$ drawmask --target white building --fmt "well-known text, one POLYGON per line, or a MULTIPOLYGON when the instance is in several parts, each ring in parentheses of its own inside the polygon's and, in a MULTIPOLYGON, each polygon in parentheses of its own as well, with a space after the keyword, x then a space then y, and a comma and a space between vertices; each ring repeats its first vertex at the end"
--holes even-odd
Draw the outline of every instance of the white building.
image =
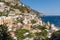
POLYGON ((4 5, 4 3, 2 2, 0 2, 0 7, 4 5))
POLYGON ((51 29, 54 31, 58 31, 59 29, 53 24, 51 24, 51 29))
POLYGON ((3 20, 6 20, 6 16, 1 16, 2 21, 3 20))
POLYGON ((2 2, 0 2, 0 12, 3 12, 5 7, 4 3, 2 2))
POLYGON ((8 16, 15 16, 15 13, 14 12, 10 12, 8 16))
POLYGON ((23 21, 24 24, 28 24, 28 20, 25 18, 23 21))

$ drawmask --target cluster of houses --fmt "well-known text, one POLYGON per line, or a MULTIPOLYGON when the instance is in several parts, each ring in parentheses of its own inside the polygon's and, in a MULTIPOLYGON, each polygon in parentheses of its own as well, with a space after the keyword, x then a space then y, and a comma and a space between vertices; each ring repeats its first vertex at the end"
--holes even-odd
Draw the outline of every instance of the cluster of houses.
MULTIPOLYGON (((31 26, 36 25, 41 25, 42 26, 46 24, 44 23, 43 22, 40 17, 40 19, 37 19, 39 18, 35 15, 32 15, 28 13, 26 14, 25 12, 23 17, 23 15, 17 15, 13 16, 9 15, 8 17, 4 16, 1 16, 0 19, 0 25, 6 24, 8 28, 8 32, 10 33, 13 38, 14 36, 14 39, 16 39, 15 34, 16 29, 18 28, 27 29, 31 31, 33 33, 37 32, 41 32, 41 30, 36 29, 38 30, 33 29, 33 31, 31 26), (24 23, 18 22, 16 22, 18 18, 18 20, 24 19, 23 20, 22 22, 24 23), (32 25, 31 20, 35 20, 37 22, 33 24, 32 25)), ((59 31, 58 30, 54 25, 55 24, 51 24, 48 22, 46 26, 47 29, 46 29, 48 32, 49 36, 47 37, 51 36, 51 33, 55 31, 59 31), (51 29, 52 32, 50 32, 51 29)), ((12 15, 13 15, 13 14, 12 13, 12 15)))
MULTIPOLYGON (((44 26, 45 24, 47 29, 46 29, 48 32, 48 37, 50 37, 52 32, 51 32, 48 30, 53 30, 53 32, 59 30, 53 25, 55 24, 50 24, 49 21, 46 26, 46 23, 45 23, 40 19, 42 18, 38 18, 36 14, 28 13, 26 7, 24 10, 24 13, 21 13, 22 12, 18 9, 13 9, 13 11, 10 11, 7 17, 5 16, 1 16, 0 19, 0 25, 6 24, 8 28, 8 31, 11 36, 12 37, 16 40, 17 40, 17 38, 15 34, 16 29, 19 28, 30 30, 32 33, 39 32, 41 32, 41 30, 36 29, 38 30, 33 29, 33 31, 31 26, 38 25, 44 26), (36 22, 34 23, 33 25, 31 21, 32 20, 36 22), (17 14, 19 14, 20 12, 20 15, 17 14)), ((10 7, 5 5, 4 2, 0 2, 0 12, 8 12, 6 11, 10 10, 10 7)), ((5 2, 9 2, 13 0, 4 0, 5 2)), ((13 7, 15 4, 12 3, 13 7)), ((27 38, 26 38, 27 40, 29 39, 27 38)), ((17 2, 19 3, 21 2, 17 2)), ((22 4, 18 4, 20 5, 22 4)), ((24 5, 23 4, 23 6, 24 6, 24 5)))
MULTIPOLYGON (((35 25, 39 24, 40 26, 40 22, 42 26, 42 21, 39 21, 37 17, 35 16, 37 15, 25 14, 25 16, 20 15, 16 15, 12 17, 10 14, 8 17, 4 16, 1 16, 0 19, 0 25, 6 24, 8 28, 8 32, 13 35, 10 36, 14 37, 15 35, 15 33, 13 32, 15 32, 17 28, 21 28, 31 30, 31 26, 34 25, 35 25), (34 19, 32 20, 37 19, 35 24, 32 24, 30 20, 34 19), (16 24, 17 18, 19 20, 23 19, 22 23, 23 21, 23 25, 21 22, 17 22, 16 24), (27 16, 26 17, 26 15, 27 15, 27 16)), ((13 15, 13 14, 12 13, 12 15, 13 15)))
POLYGON ((50 24, 50 22, 47 22, 46 29, 47 27, 48 34, 48 38, 50 38, 52 33, 59 30, 54 24, 50 24))

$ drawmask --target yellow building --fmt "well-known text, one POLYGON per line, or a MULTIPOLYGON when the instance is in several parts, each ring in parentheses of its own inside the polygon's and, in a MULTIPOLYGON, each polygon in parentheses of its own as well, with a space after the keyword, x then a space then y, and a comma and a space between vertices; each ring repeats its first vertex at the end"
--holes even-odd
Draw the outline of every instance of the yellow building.
POLYGON ((16 14, 20 14, 22 12, 18 9, 14 9, 14 10, 16 14))
POLYGON ((23 25, 23 29, 31 30, 31 24, 27 23, 29 24, 23 25))
POLYGON ((0 25, 4 24, 3 23, 3 20, 0 18, 0 25))
POLYGON ((6 20, 3 22, 7 24, 12 24, 13 22, 12 18, 10 17, 6 17, 6 20))
POLYGON ((13 0, 3 0, 6 2, 11 2, 13 0))

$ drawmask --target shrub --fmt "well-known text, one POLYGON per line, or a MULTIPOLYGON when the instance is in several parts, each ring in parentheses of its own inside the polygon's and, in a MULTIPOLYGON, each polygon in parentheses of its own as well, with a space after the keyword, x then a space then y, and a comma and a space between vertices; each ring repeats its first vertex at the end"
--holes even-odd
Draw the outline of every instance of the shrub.
POLYGON ((39 26, 35 27, 41 30, 45 30, 47 28, 44 26, 37 25, 39 26))
POLYGON ((57 31, 53 33, 52 34, 50 40, 60 40, 60 30, 58 31, 57 31))
MULTIPOLYGON (((29 30, 23 29, 17 29, 16 32, 17 40, 21 40, 25 39, 25 36, 22 34, 26 34, 24 33, 29 32, 29 30)), ((30 35, 29 34, 29 36, 30 36, 30 35)))
POLYGON ((36 22, 33 18, 31 21, 32 24, 36 23, 36 22))
POLYGON ((9 36, 11 35, 8 35, 7 28, 5 25, 0 25, 0 40, 12 40, 14 39, 9 36))

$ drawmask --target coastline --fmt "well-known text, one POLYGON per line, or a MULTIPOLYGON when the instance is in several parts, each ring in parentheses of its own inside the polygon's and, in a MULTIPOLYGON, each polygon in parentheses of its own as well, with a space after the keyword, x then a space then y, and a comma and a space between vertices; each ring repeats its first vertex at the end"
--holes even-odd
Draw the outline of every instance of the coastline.
MULTIPOLYGON (((46 40, 46 38, 51 38, 51 35, 54 32, 58 31, 59 29, 58 28, 57 29, 54 23, 52 24, 51 22, 53 21, 50 22, 50 21, 47 21, 47 20, 49 17, 45 19, 47 22, 46 24, 45 21, 43 21, 43 19, 40 18, 40 15, 42 15, 42 14, 37 14, 38 12, 36 13, 36 11, 35 10, 33 11, 31 10, 31 8, 28 7, 25 5, 19 2, 19 0, 17 0, 15 1, 15 0, 5 0, 2 2, 2 1, 0 1, 0 6, 1 6, 1 9, 0 9, 0 28, 1 30, 0 31, 1 34, 0 35, 3 35, 3 36, 1 36, 2 37, 2 39, 5 39, 6 40, 6 39, 9 40, 10 39, 4 38, 4 37, 6 37, 5 34, 6 33, 6 35, 9 35, 10 36, 9 38, 11 39, 12 38, 12 40, 35 40, 36 39, 36 40, 46 40), (7 27, 6 29, 5 27, 7 27), (7 9, 9 9, 7 10, 7 9), (7 11, 9 11, 7 12, 7 11), (12 37, 10 38, 10 37, 12 37), (21 7, 21 8, 20 8, 21 7)), ((52 19, 51 19, 52 20, 52 19)))
POLYGON ((41 18, 45 23, 50 22, 52 24, 56 24, 54 25, 58 28, 60 28, 60 23, 59 19, 60 21, 60 16, 41 16, 41 18))

